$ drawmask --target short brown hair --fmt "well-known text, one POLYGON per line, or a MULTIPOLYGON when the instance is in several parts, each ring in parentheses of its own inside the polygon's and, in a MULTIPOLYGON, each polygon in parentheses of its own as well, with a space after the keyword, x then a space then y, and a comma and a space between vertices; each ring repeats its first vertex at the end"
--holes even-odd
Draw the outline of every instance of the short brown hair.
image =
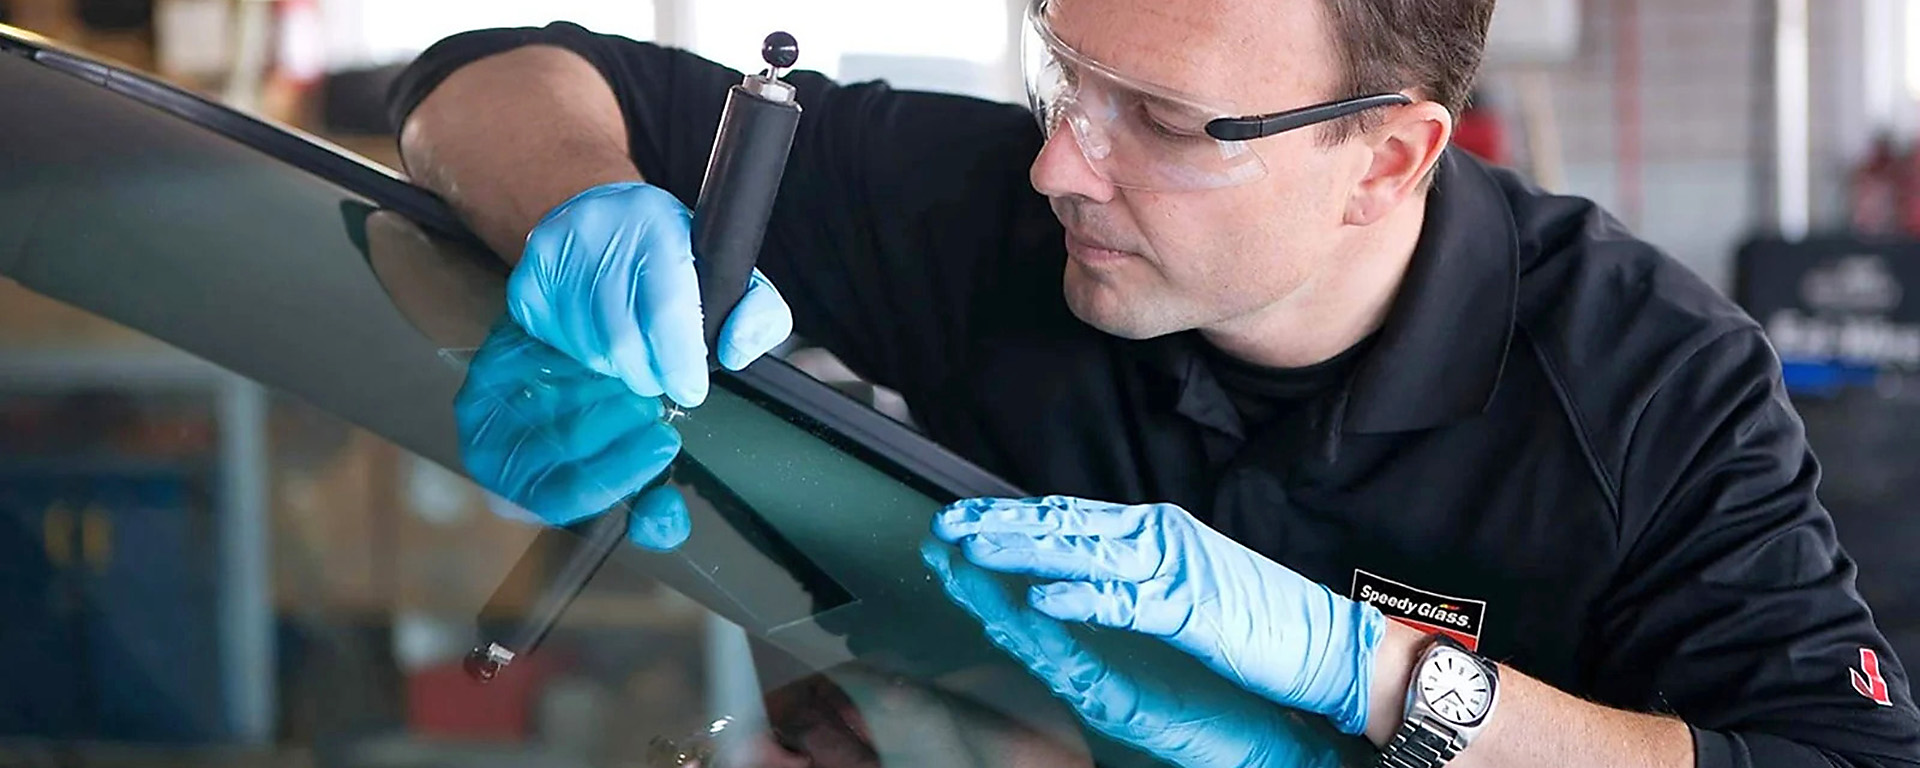
MULTIPOLYGON (((1336 84, 1338 98, 1413 90, 1419 96, 1444 105, 1457 117, 1466 108, 1485 50, 1487 33, 1496 0, 1323 0, 1339 59, 1340 82, 1336 84)), ((1323 136, 1328 143, 1339 143, 1378 124, 1381 114, 1375 109, 1329 124, 1323 136)))

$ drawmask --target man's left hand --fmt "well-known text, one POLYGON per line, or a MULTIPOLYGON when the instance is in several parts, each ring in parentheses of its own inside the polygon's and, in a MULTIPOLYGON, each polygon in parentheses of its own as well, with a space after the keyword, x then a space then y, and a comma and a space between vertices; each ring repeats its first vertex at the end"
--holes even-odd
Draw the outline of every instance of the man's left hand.
MULTIPOLYGON (((1080 641, 1065 622, 1052 619, 1024 604, 1019 593, 990 572, 971 565, 938 541, 926 541, 921 550, 923 559, 949 598, 979 621, 991 642, 1019 662, 1071 708, 1091 730, 1144 752, 1162 762, 1186 768, 1330 768, 1343 764, 1343 745, 1301 720, 1306 716, 1267 701, 1220 678, 1180 679, 1177 672, 1124 654, 1111 655, 1080 641)), ((1133 764, 1112 754, 1103 757, 1100 764, 1133 764)))
POLYGON ((1056 496, 1037 499, 976 499, 959 502, 942 511, 933 522, 934 536, 959 547, 969 561, 985 569, 1051 581, 1031 587, 1027 599, 1037 611, 1063 621, 1087 622, 1156 636, 1199 659, 1222 677, 1278 703, 1327 716, 1343 732, 1356 735, 1366 730, 1374 653, 1385 631, 1385 617, 1374 607, 1344 598, 1208 528, 1183 509, 1170 504, 1129 506, 1056 496))

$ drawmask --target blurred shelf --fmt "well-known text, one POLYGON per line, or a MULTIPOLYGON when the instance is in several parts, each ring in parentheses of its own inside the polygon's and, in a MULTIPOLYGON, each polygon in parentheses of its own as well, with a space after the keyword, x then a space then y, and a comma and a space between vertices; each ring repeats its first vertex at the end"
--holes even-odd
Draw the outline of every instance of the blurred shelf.
POLYGON ((214 456, 168 458, 131 455, 123 452, 103 452, 49 456, 37 455, 0 454, 0 476, 12 474, 98 476, 96 475, 137 476, 157 475, 174 476, 183 473, 198 473, 212 471, 218 466, 214 456))
POLYGON ((183 352, 166 348, 28 348, 0 346, 0 390, 43 389, 68 389, 77 385, 90 386, 104 385, 179 388, 200 387, 227 383, 236 377, 224 369, 183 352))

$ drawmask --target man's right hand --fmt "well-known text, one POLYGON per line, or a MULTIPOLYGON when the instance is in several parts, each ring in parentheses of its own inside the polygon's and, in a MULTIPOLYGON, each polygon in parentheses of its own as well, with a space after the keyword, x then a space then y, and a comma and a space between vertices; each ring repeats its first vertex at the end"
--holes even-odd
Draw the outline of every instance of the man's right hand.
MULTIPOLYGON (((651 397, 664 394, 686 408, 704 403, 709 385, 701 302, 691 246, 691 213, 668 191, 640 182, 616 182, 593 187, 556 206, 530 230, 521 260, 508 281, 508 308, 514 320, 532 336, 554 347, 598 373, 618 378, 636 394, 651 397)), ((789 308, 774 287, 756 269, 745 292, 722 327, 717 358, 729 370, 741 369, 788 338, 794 322, 789 308)))

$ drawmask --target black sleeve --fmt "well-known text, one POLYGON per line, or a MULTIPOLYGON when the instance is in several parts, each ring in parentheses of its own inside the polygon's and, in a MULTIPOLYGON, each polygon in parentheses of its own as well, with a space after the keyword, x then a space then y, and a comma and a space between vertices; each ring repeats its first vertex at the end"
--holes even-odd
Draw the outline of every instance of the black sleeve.
MULTIPOLYGON (((842 86, 812 71, 791 73, 803 114, 759 264, 794 309, 797 333, 828 348, 868 379, 898 389, 912 402, 935 389, 964 362, 978 318, 991 312, 990 296, 1032 292, 1049 277, 1016 256, 1056 223, 1025 174, 1040 145, 1039 129, 1025 108, 962 97, 893 90, 881 82, 842 86)), ((558 23, 544 28, 483 30, 450 37, 425 52, 397 81, 390 99, 396 126, 444 78, 466 63, 520 46, 542 43, 566 48, 589 60, 609 82, 627 119, 631 154, 645 179, 694 205, 727 93, 742 74, 689 53, 558 23)), ((1050 276, 1057 303, 1059 273, 1050 276)))
POLYGON ((1680 716, 1692 727, 1699 767, 1920 766, 1920 723, 1905 674, 1855 588, 1855 565, 1838 544, 1831 518, 1815 497, 1820 471, 1781 383, 1779 362, 1757 328, 1746 327, 1707 343, 1661 385, 1638 421, 1620 480, 1622 520, 1629 548, 1597 621, 1597 690, 1606 700, 1636 702, 1680 716))

